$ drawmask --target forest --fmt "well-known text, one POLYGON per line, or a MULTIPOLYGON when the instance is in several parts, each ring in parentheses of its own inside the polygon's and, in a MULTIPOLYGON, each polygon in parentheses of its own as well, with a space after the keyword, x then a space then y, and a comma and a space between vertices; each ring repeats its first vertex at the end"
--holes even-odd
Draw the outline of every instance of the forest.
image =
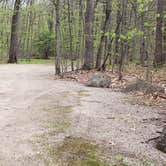
POLYGON ((110 166, 166 166, 166 160, 166 0, 0 0, 0 130, 0 165, 5 166, 110 166))
POLYGON ((165 64, 166 50, 166 18, 165 13, 166 9, 164 0, 117 0, 94 0, 90 1, 80 0, 70 1, 72 0, 55 1, 52 0, 44 1, 29 0, 25 1, 17 0, 15 1, 5 0, 0 3, 0 14, 1 24, 0 29, 1 33, 0 42, 0 60, 10 63, 17 63, 18 59, 24 59, 29 60, 33 58, 42 58, 47 59, 54 56, 56 60, 56 73, 58 74, 69 69, 72 70, 83 68, 88 70, 94 68, 102 70, 115 66, 119 67, 119 73, 121 73, 125 64, 133 63, 144 66, 159 67, 165 64))

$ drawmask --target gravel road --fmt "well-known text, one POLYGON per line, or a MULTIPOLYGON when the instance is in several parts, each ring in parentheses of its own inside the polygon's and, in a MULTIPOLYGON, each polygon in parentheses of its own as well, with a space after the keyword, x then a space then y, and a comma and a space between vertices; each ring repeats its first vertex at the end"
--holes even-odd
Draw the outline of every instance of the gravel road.
POLYGON ((166 162, 166 154, 163 153, 155 149, 152 143, 144 143, 149 139, 158 136, 155 131, 161 131, 162 125, 158 120, 162 119, 162 110, 138 105, 133 105, 129 102, 127 100, 129 96, 118 92, 114 92, 110 89, 102 89, 86 87, 75 82, 69 82, 54 79, 54 66, 50 65, 0 65, 0 166, 46 166, 45 162, 39 157, 39 152, 35 147, 34 143, 35 139, 35 135, 39 135, 45 133, 45 129, 43 129, 42 124, 51 118, 44 110, 56 106, 71 106, 73 110, 70 115, 71 121, 71 126, 62 133, 54 136, 55 140, 62 139, 67 136, 88 138, 110 149, 110 153, 119 154, 123 155, 130 162, 134 161, 137 165, 141 165, 143 160, 154 161, 155 165, 164 165, 166 162))

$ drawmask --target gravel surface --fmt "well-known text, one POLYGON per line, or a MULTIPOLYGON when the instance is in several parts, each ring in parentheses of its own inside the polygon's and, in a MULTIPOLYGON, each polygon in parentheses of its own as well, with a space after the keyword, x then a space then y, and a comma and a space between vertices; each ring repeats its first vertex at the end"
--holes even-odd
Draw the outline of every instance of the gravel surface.
POLYGON ((0 166, 46 166, 45 162, 39 157, 39 152, 33 143, 36 134, 41 134, 45 132, 42 126, 43 122, 49 120, 49 115, 43 110, 56 106, 72 106, 73 111, 70 115, 71 121, 71 126, 62 133, 54 136, 54 141, 62 139, 67 136, 86 138, 105 146, 108 154, 123 155, 126 161, 135 163, 137 165, 142 165, 143 161, 152 161, 157 165, 164 165, 166 162, 166 155, 154 148, 153 142, 145 143, 149 138, 157 137, 156 131, 161 131, 163 126, 161 122, 163 117, 163 110, 131 104, 126 100, 129 96, 118 92, 114 92, 110 89, 103 89, 86 87, 75 82, 69 82, 54 79, 54 66, 50 65, 0 65, 0 147, 0 166))

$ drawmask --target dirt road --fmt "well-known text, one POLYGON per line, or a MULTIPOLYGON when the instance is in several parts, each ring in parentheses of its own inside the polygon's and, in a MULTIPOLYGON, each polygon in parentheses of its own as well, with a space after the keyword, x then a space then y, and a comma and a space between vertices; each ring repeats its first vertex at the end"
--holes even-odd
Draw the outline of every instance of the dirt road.
POLYGON ((60 132, 55 133, 50 136, 50 142, 56 142, 61 141, 67 136, 88 138, 107 147, 113 153, 122 155, 130 161, 136 161, 137 165, 142 165, 142 161, 152 161, 157 165, 163 165, 166 160, 166 155, 163 153, 155 149, 151 143, 143 143, 150 138, 157 136, 156 131, 160 131, 162 127, 157 120, 161 118, 160 110, 150 108, 137 105, 133 105, 126 101, 128 97, 124 94, 114 92, 110 89, 99 89, 86 87, 76 83, 57 80, 54 79, 54 66, 50 65, 1 65, 0 68, 0 166, 43 166, 47 165, 42 157, 40 157, 41 152, 35 146, 36 136, 38 135, 47 134, 48 129, 53 131, 53 127, 49 127, 52 125, 48 121, 53 122, 55 119, 59 126, 58 125, 60 132), (55 114, 50 110, 59 108, 68 111, 70 115, 70 122, 66 117, 66 113, 62 114, 60 118, 57 112, 55 114), (63 120, 63 123, 57 122, 63 120), (64 119, 66 120, 64 124, 64 119))

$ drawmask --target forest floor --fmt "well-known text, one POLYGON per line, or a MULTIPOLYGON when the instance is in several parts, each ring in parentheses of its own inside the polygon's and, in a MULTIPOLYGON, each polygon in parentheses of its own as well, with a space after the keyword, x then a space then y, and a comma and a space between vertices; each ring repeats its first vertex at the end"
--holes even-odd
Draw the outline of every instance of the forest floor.
POLYGON ((148 166, 153 165, 158 166, 166 164, 166 155, 156 149, 153 141, 147 141, 150 139, 158 136, 157 132, 161 131, 163 126, 166 121, 166 114, 165 110, 158 107, 143 106, 132 102, 133 98, 132 95, 126 94, 119 92, 115 92, 111 89, 103 89, 86 87, 85 85, 75 82, 55 79, 54 74, 54 65, 25 65, 0 65, 0 156, 0 166, 53 166, 57 165, 80 166, 87 166, 128 165, 148 166))

